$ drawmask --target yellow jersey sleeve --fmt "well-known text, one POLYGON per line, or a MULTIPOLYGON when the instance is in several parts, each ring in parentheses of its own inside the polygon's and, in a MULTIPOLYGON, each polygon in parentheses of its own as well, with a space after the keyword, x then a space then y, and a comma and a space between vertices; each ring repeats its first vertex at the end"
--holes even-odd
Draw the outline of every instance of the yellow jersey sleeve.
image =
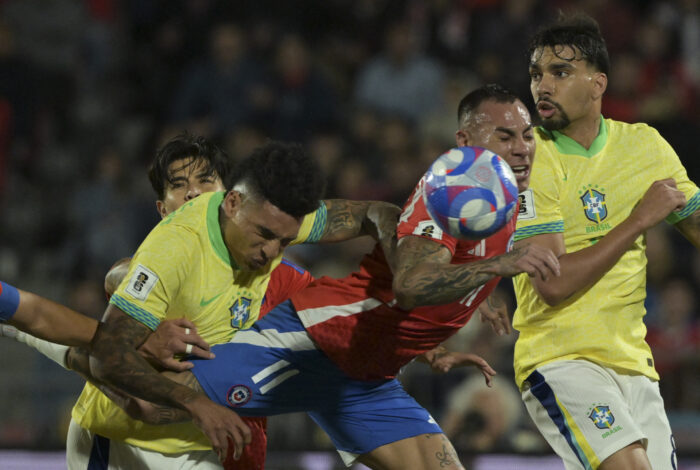
POLYGON ((110 300, 111 304, 115 305, 127 314, 154 330, 166 316, 171 300, 175 298, 186 279, 191 264, 192 252, 198 245, 196 234, 181 225, 160 223, 146 238, 132 259, 128 273, 110 300))
POLYGON ((564 232, 564 225, 560 202, 562 195, 562 185, 566 183, 566 175, 561 164, 553 153, 543 145, 541 137, 536 139, 538 150, 537 157, 533 164, 533 170, 531 176, 530 187, 519 195, 520 203, 515 241, 521 240, 538 234, 564 232))
POLYGON ((290 245, 294 245, 304 243, 317 243, 323 234, 327 223, 327 208, 323 200, 317 210, 304 216, 300 229, 296 238, 290 245))

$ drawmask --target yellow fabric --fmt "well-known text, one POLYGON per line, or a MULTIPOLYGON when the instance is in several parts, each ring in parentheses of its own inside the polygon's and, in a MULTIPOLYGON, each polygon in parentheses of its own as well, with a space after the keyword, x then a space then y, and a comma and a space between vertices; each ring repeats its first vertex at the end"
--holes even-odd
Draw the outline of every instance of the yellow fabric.
MULTIPOLYGON (((236 269, 222 241, 219 223, 219 209, 224 193, 208 193, 189 202, 159 223, 146 238, 134 256, 127 275, 110 301, 128 314, 154 329, 161 320, 185 317, 196 323, 200 335, 212 345, 229 341, 236 330, 250 327, 258 317, 260 307, 272 270, 281 262, 281 255, 259 271, 249 272, 236 269), (133 295, 138 272, 145 267, 149 272, 150 279, 142 283, 143 292, 148 292, 144 300, 133 295), (154 278, 150 274, 157 275, 157 281, 149 287, 154 278), (246 312, 248 317, 233 314, 246 312)), ((211 448, 209 442, 193 424, 188 423, 160 426, 153 426, 131 419, 96 388, 87 383, 72 412, 73 419, 83 427, 103 436, 162 453, 177 453, 211 448)), ((325 222, 325 205, 318 210, 306 216, 294 244, 317 241, 325 222)))
MULTIPOLYGON (((520 211, 528 213, 517 221, 516 241, 544 233, 564 232, 567 253, 583 249, 593 244, 625 219, 655 180, 672 177, 689 202, 682 212, 668 217, 667 221, 674 223, 691 214, 700 206, 700 197, 697 186, 690 181, 677 155, 656 130, 644 124, 629 124, 607 119, 601 125, 601 138, 595 145, 598 151, 592 156, 566 136, 538 129, 536 133, 537 150, 530 185, 532 204, 520 211)), ((556 360, 583 358, 624 373, 640 373, 658 381, 650 349, 645 341, 646 329, 642 319, 645 314, 646 276, 645 236, 640 236, 629 251, 593 286, 555 307, 549 307, 537 296, 527 275, 519 275, 514 280, 518 308, 514 317, 514 328, 520 332, 515 348, 514 361, 516 380, 519 386, 537 367, 556 360)))

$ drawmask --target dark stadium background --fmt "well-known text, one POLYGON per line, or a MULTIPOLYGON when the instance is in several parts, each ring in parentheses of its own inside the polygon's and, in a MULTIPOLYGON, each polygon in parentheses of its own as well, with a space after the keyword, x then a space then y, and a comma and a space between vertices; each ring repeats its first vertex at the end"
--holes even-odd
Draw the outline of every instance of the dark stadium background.
MULTIPOLYGON (((604 104, 605 117, 652 123, 675 148, 695 181, 700 183, 700 160, 697 148, 700 124, 700 0, 635 1, 573 0, 327 0, 323 1, 105 0, 0 0, 0 249, 0 278, 99 318, 106 305, 101 279, 113 261, 130 254, 158 219, 145 171, 157 145, 184 129, 212 137, 237 159, 268 138, 300 141, 322 161, 329 178, 328 197, 385 199, 401 204, 432 159, 454 144, 457 102, 466 92, 483 83, 498 82, 515 90, 530 106, 525 45, 530 34, 560 9, 585 11, 599 20, 611 54, 612 70, 604 104), (407 64, 400 72, 388 73, 385 67, 389 51, 407 64)), ((514 336, 499 339, 475 319, 449 346, 485 355, 504 381, 486 396, 467 370, 439 377, 420 365, 409 365, 401 377, 409 391, 443 423, 451 422, 453 441, 469 468, 563 468, 532 427, 513 388, 511 359, 514 336)), ((649 232, 648 326, 662 380, 662 390, 677 441, 682 469, 700 468, 700 255, 670 228, 663 225, 649 232)), ((0 338, 0 468, 62 468, 64 441, 70 411, 83 382, 22 345, 0 338)), ((328 441, 304 414, 270 418, 269 470, 342 468, 328 441)), ((341 275, 351 270, 369 244, 362 241, 328 249, 304 248, 293 250, 292 257, 315 274, 341 275)))

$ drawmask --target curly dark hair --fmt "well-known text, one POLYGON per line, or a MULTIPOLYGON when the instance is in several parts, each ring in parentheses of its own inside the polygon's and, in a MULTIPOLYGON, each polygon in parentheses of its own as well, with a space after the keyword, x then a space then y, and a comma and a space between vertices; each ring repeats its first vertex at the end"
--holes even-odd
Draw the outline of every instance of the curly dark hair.
POLYGON ((319 208, 325 188, 325 178, 317 162, 306 153, 300 144, 275 141, 271 141, 253 151, 251 155, 239 162, 235 170, 229 189, 236 184, 244 182, 250 187, 255 194, 270 202, 284 212, 295 217, 301 217, 319 208))
POLYGON ((161 201, 164 197, 167 184, 172 182, 172 176, 168 170, 170 164, 175 161, 190 158, 195 158, 190 164, 202 159, 207 165, 206 172, 208 176, 218 175, 224 183, 229 179, 233 165, 229 156, 216 145, 204 137, 186 133, 182 133, 162 146, 157 152, 155 158, 148 169, 148 176, 152 187, 161 201))
MULTIPOLYGON (((533 53, 540 48, 551 47, 556 55, 557 53, 553 46, 572 46, 582 55, 574 57, 584 60, 601 72, 609 74, 610 64, 606 43, 602 35, 598 24, 594 18, 582 13, 578 13, 568 16, 560 13, 558 19, 553 23, 539 30, 530 41, 528 49, 528 61, 532 58, 533 53)), ((573 59, 557 55, 560 59, 569 60, 573 59)))
POLYGON ((515 93, 500 85, 496 84, 488 84, 471 91, 461 99, 458 108, 458 126, 464 125, 468 115, 478 108, 483 101, 492 101, 500 103, 513 103, 519 99, 515 93))

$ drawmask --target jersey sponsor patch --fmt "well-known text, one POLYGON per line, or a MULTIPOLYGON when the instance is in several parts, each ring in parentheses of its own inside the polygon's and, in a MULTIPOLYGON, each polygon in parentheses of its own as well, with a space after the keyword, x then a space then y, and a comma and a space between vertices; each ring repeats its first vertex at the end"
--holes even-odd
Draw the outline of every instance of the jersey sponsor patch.
POLYGON ((443 235, 443 231, 439 228, 435 222, 431 220, 428 220, 419 222, 413 232, 413 234, 432 238, 441 240, 443 235))
POLYGON ((244 406, 250 400, 252 396, 252 392, 247 386, 243 385, 233 385, 229 390, 227 394, 227 400, 230 405, 234 407, 244 406))
POLYGON ((133 274, 125 291, 133 297, 138 300, 144 301, 148 296, 154 286, 159 279, 157 275, 147 268, 140 264, 138 264, 133 274))
POLYGON ((527 220, 534 219, 536 216, 533 193, 531 189, 528 189, 519 194, 519 203, 518 220, 527 220))

